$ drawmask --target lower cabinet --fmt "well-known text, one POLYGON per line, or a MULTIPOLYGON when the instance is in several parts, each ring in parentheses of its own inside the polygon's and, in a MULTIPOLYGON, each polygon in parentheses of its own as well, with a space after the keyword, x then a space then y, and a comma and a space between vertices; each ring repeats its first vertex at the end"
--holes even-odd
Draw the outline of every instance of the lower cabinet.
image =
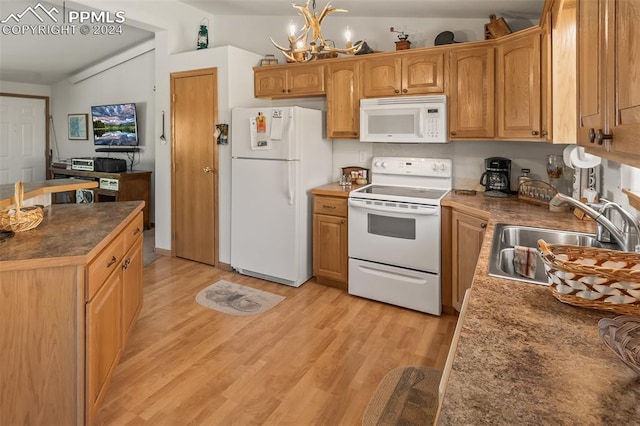
POLYGON ((473 278, 480 251, 485 233, 488 218, 476 216, 452 209, 451 214, 451 273, 452 305, 455 310, 460 311, 466 290, 470 288, 473 278))
POLYGON ((89 291, 85 314, 86 340, 86 408, 87 424, 93 424, 129 335, 132 330, 142 305, 143 243, 142 235, 143 223, 142 212, 92 261, 87 269, 88 288, 98 289, 94 295, 89 291), (94 282, 104 275, 104 271, 110 271, 108 276, 103 282, 94 282))
POLYGON ((315 195, 314 200, 313 233, 313 273, 319 283, 333 286, 344 289, 348 288, 348 233, 347 198, 315 195))
POLYGON ((122 349, 122 274, 116 271, 105 282, 92 300, 86 304, 86 312, 87 324, 86 333, 87 381, 86 391, 88 424, 92 424, 104 396, 112 374, 119 360, 122 349))

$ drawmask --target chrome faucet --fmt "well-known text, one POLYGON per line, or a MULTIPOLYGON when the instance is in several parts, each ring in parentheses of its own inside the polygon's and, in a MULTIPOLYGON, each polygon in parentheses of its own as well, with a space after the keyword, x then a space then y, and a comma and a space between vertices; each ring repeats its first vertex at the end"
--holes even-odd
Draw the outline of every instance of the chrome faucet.
POLYGON ((604 204, 600 205, 595 209, 584 203, 573 198, 560 193, 558 193, 549 201, 552 206, 559 207, 568 204, 583 211, 586 215, 594 219, 597 225, 597 233, 596 237, 600 242, 609 243, 615 241, 623 251, 635 251, 640 252, 640 228, 635 218, 618 204, 603 199, 604 204), (620 215, 623 221, 622 229, 618 228, 611 220, 611 210, 616 210, 620 215))

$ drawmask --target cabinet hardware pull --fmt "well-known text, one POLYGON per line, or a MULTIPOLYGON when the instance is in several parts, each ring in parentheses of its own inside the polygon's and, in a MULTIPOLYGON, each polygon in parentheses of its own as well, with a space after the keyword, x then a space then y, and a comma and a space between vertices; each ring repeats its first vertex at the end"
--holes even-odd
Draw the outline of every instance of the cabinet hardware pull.
POLYGON ((130 263, 130 258, 129 258, 123 263, 122 268, 126 270, 126 268, 127 270, 130 263))
POLYGON ((341 221, 341 224, 345 224, 345 220, 343 218, 341 221))
POLYGON ((548 134, 549 133, 545 130, 542 131, 542 136, 547 136, 548 134))
POLYGON ((539 132, 535 130, 534 130, 530 133, 534 136, 537 136, 539 132))
POLYGON ((483 229, 485 229, 487 227, 487 223, 481 223, 480 227, 483 229))
POLYGON ((609 134, 603 133, 602 129, 598 129, 595 133, 595 141, 598 145, 602 145, 605 140, 609 140, 613 139, 613 135, 609 134))
POLYGON ((334 209, 337 207, 335 206, 327 205, 323 204, 322 206, 323 208, 334 209))
POLYGON ((398 94, 401 92, 397 89, 393 91, 395 92, 394 93, 398 94))
POLYGON ((455 136, 457 134, 456 131, 452 131, 449 133, 453 136, 455 136))
POLYGON ((117 262, 117 260, 115 256, 112 256, 111 260, 106 264, 107 268, 108 268, 113 265, 113 264, 117 262))
POLYGON ((206 167, 202 169, 205 174, 211 173, 214 170, 212 169, 211 168, 207 166, 208 167, 206 167))
POLYGON ((588 136, 589 140, 590 143, 594 143, 595 139, 595 130, 592 128, 590 128, 588 132, 588 136))
POLYGON ((409 91, 407 89, 403 89, 403 93, 407 93, 409 91))
POLYGON ((140 233, 141 232, 139 227, 136 227, 136 228, 133 234, 134 236, 140 233))

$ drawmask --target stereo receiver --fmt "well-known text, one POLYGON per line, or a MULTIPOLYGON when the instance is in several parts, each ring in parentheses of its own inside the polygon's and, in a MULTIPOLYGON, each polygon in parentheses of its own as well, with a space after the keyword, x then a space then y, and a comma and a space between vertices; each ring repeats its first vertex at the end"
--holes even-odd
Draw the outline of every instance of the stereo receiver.
POLYGON ((73 170, 94 171, 94 165, 95 167, 94 158, 90 158, 86 157, 88 158, 72 158, 71 161, 71 169, 73 170))

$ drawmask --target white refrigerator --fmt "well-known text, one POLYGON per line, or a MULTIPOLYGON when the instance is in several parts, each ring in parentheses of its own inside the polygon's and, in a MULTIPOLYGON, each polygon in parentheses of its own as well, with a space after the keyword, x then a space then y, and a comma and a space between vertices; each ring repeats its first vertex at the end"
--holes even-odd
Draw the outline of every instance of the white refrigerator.
POLYGON ((332 141, 323 138, 323 111, 298 107, 234 108, 232 112, 231 133, 232 174, 231 197, 231 266, 240 273, 279 283, 297 287, 312 277, 312 201, 311 188, 331 182, 332 175, 332 141))

